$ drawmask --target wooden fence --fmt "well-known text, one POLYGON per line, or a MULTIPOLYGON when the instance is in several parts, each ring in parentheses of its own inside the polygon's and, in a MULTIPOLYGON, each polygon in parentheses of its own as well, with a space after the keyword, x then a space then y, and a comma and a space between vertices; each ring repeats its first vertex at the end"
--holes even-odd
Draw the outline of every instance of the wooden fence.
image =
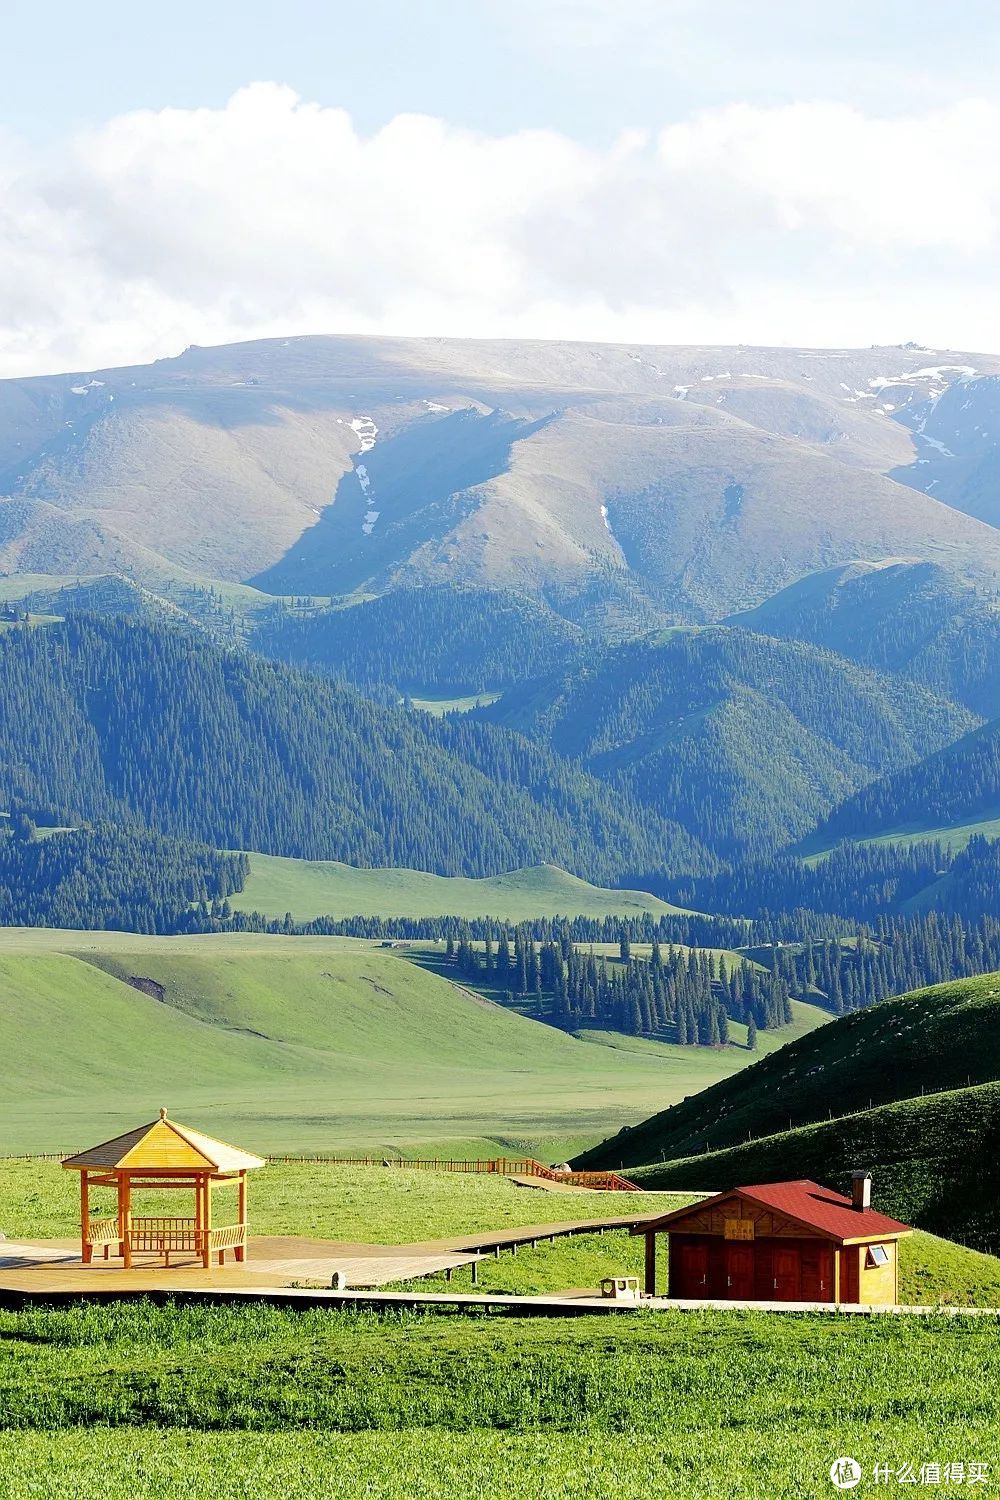
POLYGON ((398 1168, 413 1170, 444 1171, 511 1176, 534 1176, 544 1180, 593 1190, 638 1192, 643 1190, 619 1173, 605 1171, 563 1171, 548 1166, 532 1158, 447 1159, 443 1158, 415 1159, 368 1156, 359 1157, 337 1156, 286 1156, 268 1156, 269 1163, 311 1163, 335 1165, 398 1168))
MULTIPOLYGON (((290 1164, 319 1164, 339 1166, 394 1167, 412 1170, 445 1171, 508 1176, 533 1176, 540 1179, 591 1190, 635 1192, 642 1191, 639 1186, 618 1173, 609 1171, 560 1171, 531 1158, 447 1159, 412 1159, 376 1156, 295 1155, 272 1155, 265 1158, 269 1163, 290 1164)), ((60 1153, 38 1153, 13 1156, 10 1160, 60 1161, 75 1153, 68 1151, 60 1153)))

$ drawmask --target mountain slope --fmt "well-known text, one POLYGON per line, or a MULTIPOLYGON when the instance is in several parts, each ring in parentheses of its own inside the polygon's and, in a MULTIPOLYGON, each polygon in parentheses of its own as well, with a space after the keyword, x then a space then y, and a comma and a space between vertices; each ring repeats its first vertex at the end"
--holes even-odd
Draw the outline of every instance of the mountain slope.
POLYGON ((836 1020, 771 1055, 733 1079, 728 1079, 606 1142, 581 1158, 589 1165, 637 1165, 733 1147, 745 1141, 921 1095, 922 1091, 953 1089, 1000 1080, 1000 976, 993 974, 918 991, 836 1020))
POLYGON ((857 562, 806 576, 751 611, 731 617, 727 623, 774 636, 808 641, 832 650, 862 664, 900 674, 989 718, 1000 714, 1000 611, 995 594, 976 591, 962 584, 954 574, 933 564, 898 561, 877 564, 857 562))
POLYGON ((677 630, 647 642, 627 644, 595 655, 586 665, 515 688, 478 716, 539 739, 647 805, 676 820, 717 849, 780 844, 806 831, 853 786, 862 786, 886 768, 911 763, 929 749, 951 742, 973 721, 971 715, 921 689, 896 682, 809 645, 781 641, 721 626, 695 630, 677 630))
POLYGON ((548 861, 597 880, 708 858, 689 837, 610 793, 601 784, 538 746, 483 725, 462 726, 372 704, 327 681, 309 678, 163 626, 82 617, 39 630, 12 628, 0 634, 0 806, 50 809, 67 815, 129 822, 222 847, 340 860, 359 865, 408 865, 449 874, 485 875, 548 861))
POLYGON ((994 374, 975 377, 970 374, 937 390, 906 414, 906 423, 913 428, 918 454, 913 462, 894 471, 894 478, 994 526, 1000 525, 1000 379, 994 374))
POLYGON ((989 375, 1000 368, 993 358, 903 350, 718 349, 442 340, 297 338, 202 350, 141 367, 0 383, 0 491, 10 494, 0 545, 5 566, 64 573, 121 569, 148 581, 153 572, 258 581, 268 591, 332 594, 443 580, 572 597, 611 573, 673 619, 710 619, 754 604, 808 571, 863 557, 915 556, 988 581, 1000 566, 1000 532, 897 479, 930 447, 903 417, 970 370, 989 375))
POLYGON ((893 832, 903 833, 923 829, 942 829, 1000 816, 1000 720, 994 720, 928 757, 862 789, 836 807, 822 823, 810 843, 823 848, 839 838, 868 838, 893 832))
POLYGON ((543 605, 516 595, 497 591, 440 587, 418 589, 400 588, 378 598, 329 609, 298 611, 279 608, 259 618, 249 644, 264 656, 340 676, 357 683, 391 683, 404 692, 463 695, 507 687, 529 675, 566 665, 581 653, 586 638, 583 632, 543 605))

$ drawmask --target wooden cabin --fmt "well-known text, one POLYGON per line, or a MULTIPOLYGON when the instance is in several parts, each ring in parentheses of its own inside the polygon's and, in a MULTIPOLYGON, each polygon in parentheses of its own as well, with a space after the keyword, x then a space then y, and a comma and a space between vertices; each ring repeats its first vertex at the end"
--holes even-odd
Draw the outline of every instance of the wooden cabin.
POLYGON ((852 1198, 841 1195, 807 1179, 734 1188, 636 1227, 631 1233, 645 1235, 645 1292, 656 1295, 656 1242, 659 1235, 668 1235, 668 1295, 672 1298, 774 1302, 822 1302, 888 1306, 898 1302, 898 1242, 911 1228, 871 1208, 871 1178, 867 1173, 854 1173, 852 1198))
POLYGON ((167 1118, 163 1108, 157 1120, 64 1160, 62 1167, 80 1172, 81 1247, 83 1263, 91 1265, 96 1247, 107 1261, 112 1250, 128 1269, 135 1255, 143 1252, 162 1257, 168 1266, 172 1257, 195 1259, 208 1269, 215 1256, 222 1265, 229 1250, 238 1262, 245 1260, 247 1244, 247 1171, 266 1165, 263 1159, 167 1118), (133 1195, 143 1189, 185 1191, 193 1195, 193 1215, 133 1215, 133 1195), (93 1187, 112 1187, 117 1193, 117 1211, 113 1216, 93 1217, 89 1198, 93 1187), (230 1202, 218 1217, 215 1203, 216 1189, 226 1189, 230 1202))

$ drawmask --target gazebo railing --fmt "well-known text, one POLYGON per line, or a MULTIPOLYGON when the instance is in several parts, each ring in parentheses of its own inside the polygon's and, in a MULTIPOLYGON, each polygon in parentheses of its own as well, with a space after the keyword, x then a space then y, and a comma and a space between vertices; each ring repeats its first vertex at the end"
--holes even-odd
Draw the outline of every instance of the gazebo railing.
MULTIPOLYGON (((130 1222, 128 1237, 132 1253, 151 1252, 161 1254, 180 1252, 203 1254, 207 1234, 209 1253, 245 1247, 247 1226, 241 1223, 214 1227, 208 1231, 199 1229, 195 1217, 133 1216, 130 1222)), ((121 1238, 121 1226, 117 1218, 90 1221, 88 1241, 91 1245, 104 1245, 118 1242, 121 1238)))
POLYGON ((132 1217, 129 1238, 132 1252, 153 1251, 157 1252, 184 1251, 197 1252, 200 1248, 201 1231, 197 1230, 195 1218, 162 1217, 132 1217))

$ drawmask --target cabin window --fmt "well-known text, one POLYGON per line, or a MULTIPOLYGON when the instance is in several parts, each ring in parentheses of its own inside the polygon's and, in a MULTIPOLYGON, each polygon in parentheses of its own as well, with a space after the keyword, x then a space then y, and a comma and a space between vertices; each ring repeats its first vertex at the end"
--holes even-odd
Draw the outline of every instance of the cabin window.
POLYGON ((889 1263, 889 1255, 886 1246, 882 1245, 871 1245, 867 1247, 866 1262, 866 1268, 875 1268, 884 1266, 889 1263))

